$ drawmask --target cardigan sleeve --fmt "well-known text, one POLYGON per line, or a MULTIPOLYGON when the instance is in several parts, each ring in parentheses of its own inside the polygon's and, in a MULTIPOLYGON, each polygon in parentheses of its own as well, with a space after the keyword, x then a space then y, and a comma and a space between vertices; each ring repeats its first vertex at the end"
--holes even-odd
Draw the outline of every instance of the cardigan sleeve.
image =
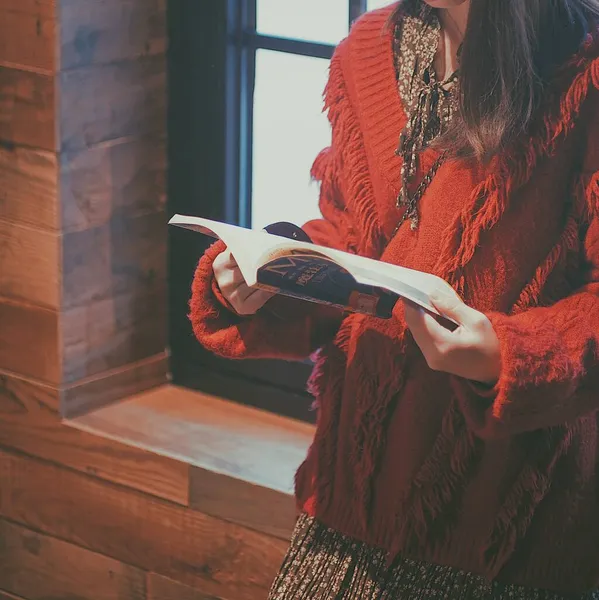
POLYGON ((453 380, 467 423, 482 438, 496 438, 563 424, 599 409, 599 214, 599 171, 591 176, 586 197, 592 201, 594 214, 586 231, 584 247, 587 270, 586 284, 573 294, 548 307, 533 308, 515 315, 493 313, 487 314, 499 339, 502 364, 500 377, 494 389, 484 389, 461 380, 453 380))
MULTIPOLYGON (((343 313, 337 309, 281 296, 273 297, 257 314, 243 317, 236 314, 221 295, 213 275, 212 265, 217 255, 225 249, 223 242, 216 242, 200 260, 193 280, 190 307, 190 317, 195 335, 201 344, 213 353, 228 358, 269 358, 304 359, 333 337, 341 322, 343 313)), ((344 152, 349 120, 357 128, 357 120, 350 105, 339 57, 342 42, 331 62, 329 80, 325 94, 325 102, 332 128, 332 145, 319 154, 312 169, 312 177, 320 183, 319 207, 323 218, 304 224, 304 229, 315 243, 355 253, 358 249, 359 241, 354 215, 347 202, 349 192, 345 182, 349 180, 344 168, 344 152)))

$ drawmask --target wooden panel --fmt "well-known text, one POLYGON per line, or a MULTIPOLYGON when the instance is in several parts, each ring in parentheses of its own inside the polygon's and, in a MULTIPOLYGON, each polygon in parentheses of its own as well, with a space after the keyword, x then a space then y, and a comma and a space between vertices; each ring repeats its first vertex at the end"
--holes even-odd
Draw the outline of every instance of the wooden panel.
POLYGON ((6 518, 17 521, 46 533, 195 587, 204 593, 241 600, 264 598, 286 550, 286 543, 178 506, 43 463, 5 452, 0 452, 0 514, 6 518))
POLYGON ((75 429, 61 422, 58 412, 58 394, 56 390, 0 373, 0 445, 54 462, 82 472, 182 504, 186 504, 188 500, 188 465, 117 441, 75 429))
POLYGON ((131 217, 150 212, 166 211, 166 146, 164 140, 142 138, 98 145, 78 151, 63 153, 61 157, 61 205, 63 230, 79 230, 93 228, 107 223, 115 213, 131 217))
POLYGON ((4 1, 0 11, 1 34, 0 39, 0 63, 29 68, 45 70, 51 72, 55 70, 55 47, 56 43, 54 15, 46 14, 48 7, 32 7, 28 10, 7 8, 4 1))
POLYGON ((297 514, 294 496, 263 487, 251 484, 234 477, 225 476, 212 471, 192 467, 190 473, 190 506, 200 511, 268 534, 282 539, 289 540, 295 524, 297 514))
POLYGON ((287 494, 292 492, 295 471, 305 457, 315 429, 311 425, 174 386, 163 386, 125 402, 116 404, 82 417, 84 423, 98 431, 107 431, 121 439, 127 439, 144 447, 151 447, 169 455, 181 457, 192 465, 287 494))
POLYGON ((55 153, 19 147, 12 147, 8 148, 0 146, 0 218, 42 228, 55 230, 59 227, 58 218, 57 178, 58 174, 57 162, 55 153))
POLYGON ((67 387, 62 391, 61 410, 62 417, 73 418, 108 405, 122 399, 157 387, 167 383, 168 377, 169 360, 166 350, 155 356, 100 375, 100 376, 67 387))
POLYGON ((25 597, 29 600, 67 600, 75 598, 79 600, 145 600, 145 577, 142 571, 119 563, 112 559, 40 534, 17 525, 0 520, 0 586, 10 592, 25 597))
POLYGON ((0 219, 0 296, 32 303, 41 306, 53 308, 59 308, 59 237, 57 233, 29 227, 0 219))
POLYGON ((7 592, 0 590, 0 600, 23 600, 25 599, 16 596, 7 592))
POLYGON ((0 140, 11 143, 24 145, 47 150, 56 150, 55 114, 54 76, 45 74, 37 73, 0 66, 0 140))
POLYGON ((60 364, 58 333, 58 313, 51 309, 46 309, 30 305, 26 305, 0 298, 0 369, 4 369, 26 376, 35 378, 48 383, 58 385, 61 371, 60 364))
POLYGON ((56 6, 56 0, 2 0, 2 5, 5 10, 27 13, 28 14, 38 14, 43 17, 47 18, 55 16, 56 6))
POLYGON ((62 69, 118 61, 163 53, 166 51, 166 0, 102 0, 62 0, 60 7, 61 45, 61 57, 62 69))
POLYGON ((147 600, 226 600, 207 595, 194 588, 184 585, 170 579, 151 573, 149 573, 147 581, 147 600))
MULTIPOLYGON (((65 234, 63 238, 63 305, 66 309, 121 296, 126 299, 136 295, 137 310, 145 314, 144 303, 147 299, 159 297, 166 288, 166 225, 164 212, 157 212, 130 218, 116 213, 106 225, 82 231, 76 231, 65 234)), ((154 316, 159 315, 164 311, 159 307, 154 307, 154 316)))
POLYGON ((164 352, 167 345, 166 332, 166 287, 163 283, 156 289, 145 287, 134 292, 91 302, 87 305, 67 310, 62 316, 63 370, 63 381, 67 383, 98 375, 110 370, 120 369, 130 364, 164 352))
POLYGON ((61 105, 61 148, 68 151, 127 136, 150 136, 164 137, 166 130, 166 61, 163 55, 141 59, 74 69, 60 73, 61 105))

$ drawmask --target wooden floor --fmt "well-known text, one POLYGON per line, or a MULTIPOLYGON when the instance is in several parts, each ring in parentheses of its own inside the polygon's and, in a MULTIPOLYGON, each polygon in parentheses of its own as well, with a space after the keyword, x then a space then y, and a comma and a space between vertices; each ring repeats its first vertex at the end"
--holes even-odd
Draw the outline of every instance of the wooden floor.
POLYGON ((56 398, 21 379, 0 379, 0 598, 71 600, 194 600, 205 599, 242 600, 263 599, 283 555, 294 520, 294 504, 290 492, 294 471, 304 456, 314 430, 310 426, 168 385, 67 423, 60 421, 56 398))

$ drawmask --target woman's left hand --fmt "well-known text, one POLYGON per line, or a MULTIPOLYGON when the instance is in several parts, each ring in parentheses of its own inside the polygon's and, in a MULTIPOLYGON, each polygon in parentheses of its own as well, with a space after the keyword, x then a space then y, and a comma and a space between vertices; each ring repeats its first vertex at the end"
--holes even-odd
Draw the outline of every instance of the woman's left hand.
POLYGON ((413 304, 404 301, 406 323, 428 364, 433 370, 446 372, 464 378, 483 383, 492 384, 496 383, 500 375, 501 363, 499 341, 491 323, 485 315, 466 305, 448 284, 447 288, 439 291, 431 301, 439 313, 457 322, 459 326, 452 332, 438 322, 435 317, 413 304))

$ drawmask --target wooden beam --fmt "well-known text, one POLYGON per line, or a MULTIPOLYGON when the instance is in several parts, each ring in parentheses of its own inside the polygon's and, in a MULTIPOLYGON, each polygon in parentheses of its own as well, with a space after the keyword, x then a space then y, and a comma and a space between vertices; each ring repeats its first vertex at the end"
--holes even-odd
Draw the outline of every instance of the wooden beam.
POLYGON ((0 590, 0 600, 26 600, 22 598, 21 598, 2 590, 0 590))
POLYGON ((28 14, 38 14, 43 17, 54 17, 56 13, 56 4, 57 0, 3 0, 3 8, 9 11, 20 12, 28 14))
POLYGON ((153 212, 164 212, 166 205, 166 145, 163 139, 131 138, 122 138, 111 142, 71 152, 63 152, 60 158, 60 179, 62 228, 64 232, 84 230, 105 225, 116 215, 131 218, 153 212))
POLYGON ((61 391, 61 403, 60 412, 63 417, 71 419, 112 404, 118 401, 164 385, 168 382, 169 364, 169 357, 165 350, 158 354, 113 370, 103 372, 92 378, 86 379, 65 387, 61 391))
MULTIPOLYGON (((98 301, 135 295, 140 303, 164 291, 164 303, 166 298, 166 233, 165 214, 159 211, 129 218, 118 213, 106 224, 90 229, 66 233, 62 239, 63 246, 62 259, 63 289, 62 305, 65 310, 75 307, 89 306, 98 301)), ((161 317, 160 306, 153 316, 161 317)))
POLYGON ((231 477, 209 470, 192 467, 190 473, 190 506, 200 511, 288 541, 291 536, 297 516, 295 499, 292 493, 284 493, 243 481, 236 477, 231 477))
POLYGON ((14 146, 10 147, 0 146, 0 219, 55 231, 59 229, 60 225, 58 218, 58 169, 56 153, 14 146))
POLYGON ((131 445, 70 427, 63 422, 58 414, 59 394, 55 388, 44 386, 9 375, 0 373, 0 445, 84 473, 184 505, 188 503, 188 467, 185 463, 149 452, 131 445))
POLYGON ((206 594, 239 600, 252 600, 265 597, 284 555, 286 543, 213 518, 185 508, 44 463, 3 451, 0 455, 0 516, 127 563, 192 586, 206 594))
MULTIPOLYGON (((117 290, 103 300, 90 299, 85 305, 65 310, 61 316, 63 371, 63 382, 66 387, 73 382, 98 376, 109 375, 108 371, 123 369, 138 362, 164 353, 167 345, 166 332, 166 283, 157 283, 155 290, 152 284, 144 286, 145 290, 138 290, 117 295, 117 290)), ((122 284, 132 288, 143 283, 132 281, 122 284)), ((163 262, 164 257, 155 257, 163 262)))
POLYGON ((154 573, 147 574, 147 600, 234 600, 232 599, 217 598, 214 596, 208 595, 196 589, 189 587, 167 578, 157 575, 154 573))
POLYGON ((65 69, 141 58, 165 53, 167 44, 166 27, 166 0, 148 0, 133 2, 129 0, 61 0, 61 69, 65 69))
POLYGON ((19 144, 51 151, 56 149, 55 94, 55 79, 53 75, 32 72, 0 65, 0 140, 6 144, 19 144))
MULTIPOLYGON (((57 311, 17 302, 0 297, 0 365, 2 369, 40 380, 48 384, 59 385, 61 376, 61 369, 59 351, 58 323, 59 319, 57 311)), ((0 277, 0 288, 3 281, 0 277)))
POLYGON ((146 136, 152 138, 164 138, 166 134, 166 64, 164 54, 141 59, 73 69, 61 72, 59 79, 61 102, 59 118, 61 125, 61 150, 70 151, 129 136, 146 136))
POLYGON ((54 309, 60 309, 59 293, 60 239, 57 233, 30 227, 0 219, 0 282, 0 296, 14 300, 54 309))
POLYGON ((0 10, 0 23, 2 23, 2 34, 0 38, 0 64, 7 66, 14 66, 25 69, 39 70, 51 73, 56 70, 56 21, 53 14, 49 14, 48 6, 25 6, 25 10, 10 6, 13 0, 9 0, 9 7, 4 1, 0 10))
POLYGON ((38 533, 15 524, 0 519, 0 587, 11 593, 32 600, 46 600, 50 598, 76 598, 80 600, 146 600, 145 582, 145 574, 140 570, 104 556, 38 533))

